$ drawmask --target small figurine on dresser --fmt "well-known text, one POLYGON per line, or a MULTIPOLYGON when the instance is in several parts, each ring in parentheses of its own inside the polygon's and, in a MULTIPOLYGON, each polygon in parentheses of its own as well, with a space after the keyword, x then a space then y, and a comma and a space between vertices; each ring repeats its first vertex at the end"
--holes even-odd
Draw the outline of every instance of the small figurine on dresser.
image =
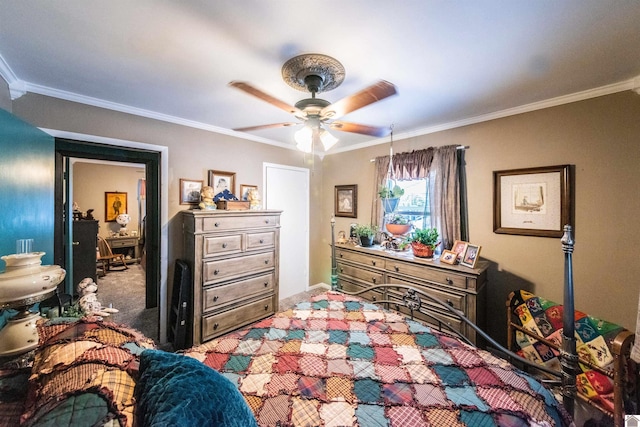
POLYGON ((215 203, 213 199, 214 199, 214 189, 210 186, 203 186, 201 190, 201 201, 199 205, 201 210, 214 210, 217 208, 215 203))
POLYGON ((247 199, 250 203, 250 209, 253 210, 257 210, 261 209, 261 198, 259 193, 258 190, 254 188, 249 190, 247 195, 247 199))
POLYGON ((103 307, 101 303, 97 299, 97 295, 96 295, 98 287, 91 278, 84 278, 78 285, 77 289, 80 297, 78 303, 79 306, 86 316, 101 316, 106 317, 119 312, 117 309, 110 307, 103 307))

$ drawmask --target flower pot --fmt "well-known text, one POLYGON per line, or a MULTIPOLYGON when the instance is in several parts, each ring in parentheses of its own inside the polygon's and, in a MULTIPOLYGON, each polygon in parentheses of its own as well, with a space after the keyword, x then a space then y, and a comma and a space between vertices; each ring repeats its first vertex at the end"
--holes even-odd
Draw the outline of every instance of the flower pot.
POLYGON ((435 248, 418 242, 412 242, 411 245, 413 253, 415 257, 426 258, 433 258, 435 248))
POLYGON ((383 198, 382 201, 383 208, 385 213, 387 214, 392 213, 396 210, 399 200, 399 198, 383 198))
POLYGON ((359 239, 360 237, 361 246, 365 247, 369 247, 372 246, 373 242, 373 236, 360 236, 359 239))
POLYGON ((411 228, 411 224, 385 224, 386 228, 392 235, 396 236, 400 236, 404 235, 409 232, 411 228))

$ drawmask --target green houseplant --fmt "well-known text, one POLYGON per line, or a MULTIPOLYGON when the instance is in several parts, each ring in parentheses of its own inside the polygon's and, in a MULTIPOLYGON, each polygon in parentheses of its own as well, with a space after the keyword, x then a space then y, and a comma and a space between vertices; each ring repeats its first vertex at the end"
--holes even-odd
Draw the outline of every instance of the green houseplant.
POLYGON ((361 246, 366 247, 373 245, 373 239, 377 231, 377 227, 375 226, 363 224, 357 224, 355 228, 355 234, 358 236, 361 243, 361 246))
POLYGON ((378 192, 378 195, 382 201, 382 203, 385 213, 390 213, 394 212, 397 206, 399 199, 404 193, 404 189, 397 184, 393 185, 389 184, 390 185, 381 186, 378 192))
POLYGON ((415 257, 431 258, 433 257, 434 251, 439 244, 438 240, 439 234, 436 228, 426 228, 424 229, 416 229, 412 236, 408 237, 408 241, 411 245, 415 257))

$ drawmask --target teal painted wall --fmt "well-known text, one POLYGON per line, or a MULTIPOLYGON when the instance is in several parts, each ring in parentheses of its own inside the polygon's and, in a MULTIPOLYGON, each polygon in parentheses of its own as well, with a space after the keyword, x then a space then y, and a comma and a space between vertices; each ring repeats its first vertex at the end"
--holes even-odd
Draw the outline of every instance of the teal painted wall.
MULTIPOLYGON (((33 251, 42 251, 47 253, 42 259, 43 264, 53 264, 54 232, 54 193, 55 145, 54 138, 14 116, 5 110, 0 109, 0 256, 15 253, 17 239, 34 238, 33 251)), ((0 261, 0 270, 4 272, 5 266, 4 261, 0 261)))

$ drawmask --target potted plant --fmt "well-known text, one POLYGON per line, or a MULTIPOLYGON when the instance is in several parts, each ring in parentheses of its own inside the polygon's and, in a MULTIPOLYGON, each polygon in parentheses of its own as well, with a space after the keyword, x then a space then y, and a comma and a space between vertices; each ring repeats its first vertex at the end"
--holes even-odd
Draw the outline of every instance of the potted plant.
POLYGON ((410 230, 412 226, 407 218, 399 214, 394 214, 391 218, 385 225, 386 229, 394 236, 401 236, 406 234, 410 230))
POLYGON ((374 237, 377 231, 377 227, 375 226, 362 224, 358 224, 355 228, 355 234, 360 238, 361 246, 366 247, 372 246, 374 237))
POLYGON ((390 213, 394 212, 397 206, 399 199, 404 193, 404 189, 396 184, 394 185, 389 184, 389 185, 381 187, 378 192, 378 195, 382 201, 383 206, 385 213, 390 213))
POLYGON ((436 228, 427 228, 423 229, 416 229, 412 236, 408 240, 410 243, 415 257, 432 258, 434 253, 435 248, 439 245, 438 239, 439 235, 436 228))

